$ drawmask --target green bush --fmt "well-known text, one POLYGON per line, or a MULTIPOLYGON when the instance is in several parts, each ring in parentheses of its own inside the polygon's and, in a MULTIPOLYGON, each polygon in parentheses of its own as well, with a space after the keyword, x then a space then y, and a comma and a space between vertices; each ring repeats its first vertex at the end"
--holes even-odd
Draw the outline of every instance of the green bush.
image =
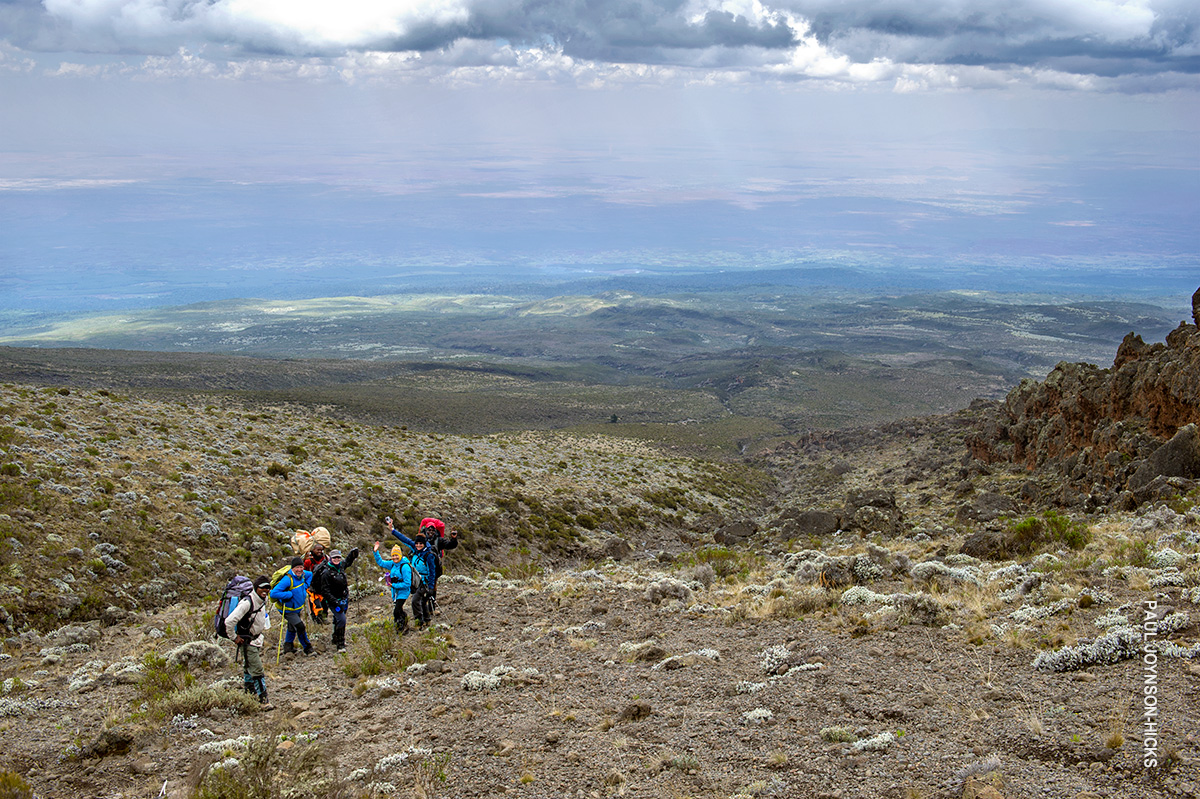
POLYGON ((1012 554, 1029 555, 1053 546, 1064 546, 1076 550, 1084 548, 1091 541, 1092 535, 1086 524, 1074 520, 1063 514, 1048 509, 1041 517, 1030 517, 1012 524, 1008 529, 1005 540, 1006 549, 1012 554))
POLYGON ((290 471, 288 467, 278 462, 272 462, 267 469, 268 476, 280 476, 287 481, 290 471))
POLYGON ((420 635, 410 633, 404 636, 398 634, 391 618, 370 621, 351 642, 350 652, 342 664, 342 670, 348 677, 371 676, 402 671, 410 665, 448 657, 449 647, 436 628, 430 628, 420 635))
POLYGON ((0 799, 31 799, 34 795, 31 786, 18 774, 8 770, 0 771, 0 799))

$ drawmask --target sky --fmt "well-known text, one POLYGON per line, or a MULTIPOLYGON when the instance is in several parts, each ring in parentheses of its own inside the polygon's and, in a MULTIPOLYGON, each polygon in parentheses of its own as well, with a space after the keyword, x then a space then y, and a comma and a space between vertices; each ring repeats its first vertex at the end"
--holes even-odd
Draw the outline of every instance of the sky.
POLYGON ((0 311, 98 310, 229 297, 391 290, 421 283, 415 275, 523 274, 611 274, 642 270, 739 269, 851 265, 903 275, 939 276, 947 288, 994 278, 1004 287, 1069 273, 1072 291, 1172 293, 1200 278, 1200 0, 164 0, 0 0, 0 311))

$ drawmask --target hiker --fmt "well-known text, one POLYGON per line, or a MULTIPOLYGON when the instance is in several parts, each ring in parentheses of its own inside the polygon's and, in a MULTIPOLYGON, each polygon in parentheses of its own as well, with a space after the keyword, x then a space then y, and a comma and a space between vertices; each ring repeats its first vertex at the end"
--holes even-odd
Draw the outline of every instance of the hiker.
POLYGON ((436 552, 427 546, 426 534, 420 532, 412 539, 395 529, 390 515, 385 521, 385 527, 391 534, 412 550, 412 563, 421 578, 421 583, 416 590, 412 603, 414 617, 419 628, 431 622, 433 609, 435 585, 440 568, 436 552))
POLYGON ((457 530, 451 529, 449 537, 445 535, 445 525, 441 520, 434 517, 425 517, 419 524, 419 530, 426 535, 427 545, 437 554, 440 563, 445 551, 455 549, 459 545, 458 534, 457 530))
POLYGON ((437 609, 437 584, 444 571, 444 562, 445 552, 457 548, 459 542, 457 530, 451 529, 449 538, 445 536, 445 525, 441 520, 431 517, 422 520, 420 524, 421 531, 426 535, 427 547, 431 549, 436 557, 435 562, 436 568, 434 578, 429 588, 431 607, 437 609))
POLYGON ((243 658, 243 687, 245 692, 255 694, 265 710, 274 709, 268 702, 262 656, 265 633, 270 627, 267 598, 271 583, 267 576, 261 575, 253 580, 253 591, 242 601, 237 604, 226 618, 226 626, 236 631, 234 639, 243 658))
POLYGON ((324 599, 325 606, 333 615, 333 631, 331 640, 337 651, 342 652, 346 650, 345 639, 346 615, 349 599, 348 579, 345 572, 354 564, 360 550, 356 547, 351 549, 344 561, 340 550, 334 549, 314 574, 313 582, 317 591, 324 599))
POLYGON ((404 557, 402 548, 398 545, 393 546, 391 552, 391 560, 386 560, 379 552, 381 545, 379 541, 374 541, 374 555, 376 563, 388 573, 388 580, 391 590, 393 605, 393 616, 396 630, 402 635, 408 631, 408 620, 404 608, 404 603, 410 595, 412 579, 412 566, 408 558, 404 557))
POLYGON ((316 579, 317 572, 327 561, 325 546, 319 541, 314 543, 309 553, 305 556, 304 563, 305 570, 310 572, 315 576, 310 597, 310 610, 314 621, 320 625, 328 622, 328 610, 325 598, 316 579))
POLYGON ((283 647, 284 654, 295 652, 295 639, 299 639, 304 655, 312 655, 313 648, 308 638, 305 625, 301 615, 307 602, 308 590, 312 580, 312 573, 304 569, 304 561, 300 556, 292 557, 290 570, 284 574, 270 591, 270 598, 280 603, 288 627, 283 647))

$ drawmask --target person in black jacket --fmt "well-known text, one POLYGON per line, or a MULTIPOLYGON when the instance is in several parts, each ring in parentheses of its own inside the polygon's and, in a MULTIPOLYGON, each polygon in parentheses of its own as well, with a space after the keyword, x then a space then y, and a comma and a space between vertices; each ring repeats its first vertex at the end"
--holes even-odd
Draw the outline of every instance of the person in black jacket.
POLYGON ((319 566, 313 582, 314 589, 324 598, 326 609, 333 615, 333 631, 331 641, 339 653, 346 650, 345 638, 346 616, 349 599, 348 581, 346 572, 353 564, 359 552, 358 548, 352 548, 344 561, 340 550, 336 549, 330 552, 327 559, 319 566))

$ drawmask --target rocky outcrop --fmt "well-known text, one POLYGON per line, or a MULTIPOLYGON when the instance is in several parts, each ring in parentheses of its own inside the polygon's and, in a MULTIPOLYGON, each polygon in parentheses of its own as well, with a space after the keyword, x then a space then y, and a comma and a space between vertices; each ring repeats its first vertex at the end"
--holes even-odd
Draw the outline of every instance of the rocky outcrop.
POLYGON ((1136 492, 1147 486, 1157 477, 1174 477, 1193 478, 1200 477, 1200 435, 1195 424, 1188 424, 1180 429, 1171 439, 1156 450, 1149 458, 1145 459, 1129 479, 1128 486, 1130 490, 1136 492))
POLYGON ((852 491, 848 493, 845 507, 842 513, 843 524, 849 529, 856 529, 869 533, 880 533, 886 536, 891 536, 904 532, 904 517, 896 502, 895 492, 877 489, 852 491))
MULTIPOLYGON (((1182 322, 1162 343, 1148 344, 1132 332, 1123 339, 1110 370, 1083 363, 1061 363, 1041 382, 1025 380, 997 407, 978 433, 967 438, 972 457, 987 463, 1008 461, 1034 469, 1045 467, 1060 471, 1068 483, 1089 491, 1110 491, 1146 485, 1159 475, 1189 478, 1200 476, 1194 433, 1158 454, 1165 443, 1188 425, 1200 422, 1200 327, 1182 322)), ((1199 290, 1192 304, 1200 302, 1199 290)))

